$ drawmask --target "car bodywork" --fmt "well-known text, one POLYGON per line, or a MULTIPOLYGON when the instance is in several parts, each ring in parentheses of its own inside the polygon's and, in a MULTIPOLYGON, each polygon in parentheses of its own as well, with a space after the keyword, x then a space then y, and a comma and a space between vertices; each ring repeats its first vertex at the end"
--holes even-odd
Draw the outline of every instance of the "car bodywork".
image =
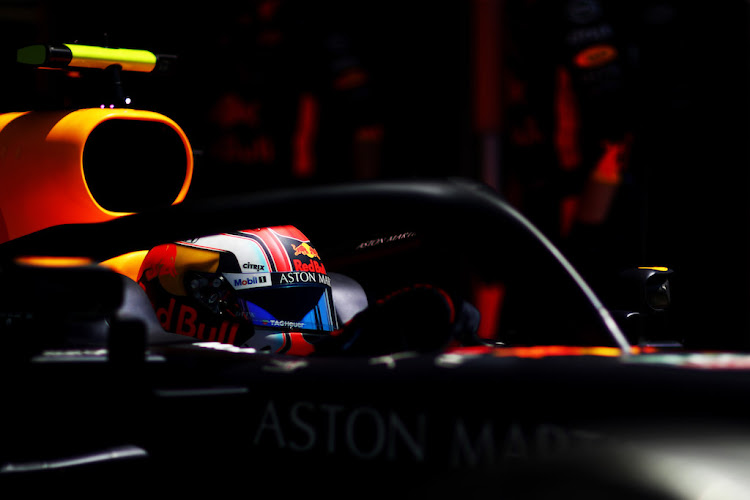
POLYGON ((511 498, 535 497, 552 489, 561 497, 615 490, 628 494, 672 495, 670 480, 643 474, 644 463, 684 458, 667 445, 657 453, 650 449, 661 439, 678 439, 713 447, 712 432, 742 444, 745 433, 737 431, 742 411, 725 403, 744 387, 743 356, 668 359, 632 348, 608 312, 562 255, 532 226, 484 186, 462 180, 360 184, 262 193, 228 199, 179 204, 98 223, 55 226, 3 243, 4 401, 1 479, 5 484, 55 490, 83 483, 100 493, 115 484, 127 490, 146 478, 172 478, 165 490, 231 490, 237 481, 259 481, 258 491, 323 492, 339 497, 365 487, 363 495, 402 492, 503 494, 511 498), (17 259, 21 256, 83 256, 96 262, 164 242, 246 225, 273 225, 285 221, 305 227, 331 270, 346 272, 376 294, 403 281, 425 280, 430 270, 434 283, 457 290, 466 284, 457 278, 477 272, 486 279, 501 279, 518 287, 520 320, 513 319, 512 339, 427 351, 413 350, 368 356, 315 357, 275 356, 163 332, 132 279, 99 266, 48 266, 17 259), (358 215, 357 224, 335 225, 337 208, 344 206, 358 215))
MULTIPOLYGON (((178 494, 265 494, 375 497, 414 494, 523 498, 554 497, 743 498, 750 487, 739 470, 749 450, 745 410, 736 404, 746 392, 748 358, 741 354, 677 354, 631 344, 615 317, 556 247, 492 190, 476 182, 459 179, 376 182, 261 191, 219 199, 183 200, 192 168, 190 148, 178 127, 164 118, 115 109, 89 111, 89 132, 65 140, 75 145, 73 154, 48 153, 47 173, 74 172, 64 182, 20 183, 29 192, 4 190, 1 197, 5 232, 0 249, 0 326, 4 409, 0 422, 0 488, 35 493, 73 492, 81 496, 151 492, 178 494), (372 353, 302 357, 271 354, 165 332, 133 275, 145 251, 159 244, 242 228, 283 225, 302 227, 337 278, 339 312, 349 319, 395 289, 425 283, 444 289, 471 313, 479 289, 501 291, 502 301, 479 312, 500 313, 488 335, 437 339, 430 309, 417 301, 394 321, 370 330, 372 353), (111 194, 128 175, 126 161, 114 176, 99 176, 99 189, 90 189, 90 176, 112 167, 105 154, 86 155, 86 149, 115 144, 119 136, 144 140, 150 133, 138 130, 145 120, 162 124, 173 132, 169 174, 155 183, 168 193, 134 205, 111 194), (52 196, 73 187, 84 194, 66 216, 66 201, 52 196), (31 218, 17 208, 34 194, 39 212, 31 218), (107 121, 117 126, 93 138, 94 132, 107 121), (394 335, 404 342, 392 350, 394 335)), ((45 153, 48 129, 71 114, 6 116, 0 131, 2 151, 45 153), (39 134, 22 149, 11 125, 21 119, 39 134)), ((22 178, 28 161, 12 163, 6 155, 2 174, 22 178)), ((133 193, 151 193, 140 181, 156 164, 140 164, 133 193)))

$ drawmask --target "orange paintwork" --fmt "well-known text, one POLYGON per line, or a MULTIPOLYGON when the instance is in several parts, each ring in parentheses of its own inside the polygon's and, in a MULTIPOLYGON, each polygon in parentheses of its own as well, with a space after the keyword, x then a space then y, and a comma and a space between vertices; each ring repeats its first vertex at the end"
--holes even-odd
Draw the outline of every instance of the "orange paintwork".
POLYGON ((132 252, 111 258, 100 263, 100 265, 106 267, 135 281, 137 281, 139 272, 144 259, 149 251, 147 250, 142 250, 140 251, 132 252))
MULTIPOLYGON (((496 357, 500 357, 532 359, 539 359, 553 357, 597 356, 600 357, 622 357, 625 353, 620 349, 615 347, 597 346, 575 346, 553 345, 541 345, 537 346, 500 347, 488 346, 459 347, 449 351, 454 354, 473 355, 491 355, 496 357)), ((653 352, 648 349, 642 349, 638 347, 632 347, 630 354, 639 354, 645 352, 653 352)))
MULTIPOLYGON (((88 223, 109 220, 126 214, 105 209, 93 198, 84 175, 82 159, 86 140, 97 126, 108 120, 136 120, 162 123, 176 131, 185 146, 187 162, 183 186, 173 204, 181 202, 186 196, 193 174, 193 155, 188 139, 180 127, 173 120, 154 112, 122 108, 106 109, 93 108, 71 111, 47 112, 24 112, 0 114, 0 243, 55 225, 70 223, 88 223)), ((128 172, 116 173, 125 176, 128 172)))
POLYGON ((85 257, 69 257, 47 256, 23 256, 13 259, 15 263, 23 266, 44 267, 78 267, 92 265, 95 263, 90 259, 85 257))

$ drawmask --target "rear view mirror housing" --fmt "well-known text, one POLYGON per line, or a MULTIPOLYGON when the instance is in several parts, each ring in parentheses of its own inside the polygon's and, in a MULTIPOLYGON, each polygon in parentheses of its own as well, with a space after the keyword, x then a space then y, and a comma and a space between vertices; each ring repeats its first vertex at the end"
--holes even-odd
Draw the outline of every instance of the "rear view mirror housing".
POLYGON ((629 341, 635 345, 651 345, 663 347, 680 347, 683 343, 670 328, 669 317, 672 301, 672 293, 670 279, 673 274, 673 270, 666 267, 638 267, 626 269, 618 274, 616 290, 610 300, 609 307, 629 341))

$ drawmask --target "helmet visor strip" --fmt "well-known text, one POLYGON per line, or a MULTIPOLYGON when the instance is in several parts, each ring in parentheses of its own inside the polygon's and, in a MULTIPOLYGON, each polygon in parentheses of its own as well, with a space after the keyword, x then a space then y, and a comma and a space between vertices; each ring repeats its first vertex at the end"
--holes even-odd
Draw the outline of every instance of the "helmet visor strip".
POLYGON ((329 277, 323 273, 305 272, 277 272, 273 273, 223 273, 225 277, 234 289, 238 304, 243 314, 257 327, 287 331, 335 331, 338 326, 334 311, 329 277))

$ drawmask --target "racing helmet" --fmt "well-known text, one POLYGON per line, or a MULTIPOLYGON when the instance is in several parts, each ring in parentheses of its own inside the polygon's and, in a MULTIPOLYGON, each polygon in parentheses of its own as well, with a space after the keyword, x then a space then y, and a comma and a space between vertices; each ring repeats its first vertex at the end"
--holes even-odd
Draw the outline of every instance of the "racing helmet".
POLYGON ((318 335, 328 335, 338 328, 332 297, 331 281, 318 253, 304 234, 294 226, 275 226, 223 233, 156 246, 149 251, 143 261, 138 274, 138 282, 150 299, 160 323, 165 330, 202 340, 280 352, 279 344, 288 333, 318 335))

